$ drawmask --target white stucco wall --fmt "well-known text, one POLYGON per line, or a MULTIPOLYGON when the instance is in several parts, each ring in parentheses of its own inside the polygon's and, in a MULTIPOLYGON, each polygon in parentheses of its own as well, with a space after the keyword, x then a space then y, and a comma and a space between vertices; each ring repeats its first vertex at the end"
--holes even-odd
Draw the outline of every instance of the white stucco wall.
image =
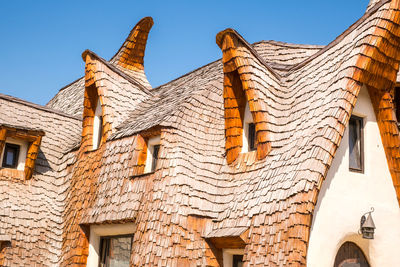
POLYGON ((363 88, 360 92, 353 114, 364 118, 364 174, 349 171, 348 129, 345 133, 319 195, 313 219, 307 256, 307 267, 333 266, 337 251, 344 242, 351 241, 357 244, 363 251, 372 267, 389 266, 400 266, 400 259, 397 255, 400 247, 400 211, 385 155, 374 112, 367 90, 363 88), (363 239, 358 233, 361 215, 369 211, 372 206, 375 210, 372 214, 376 227, 374 240, 363 239))

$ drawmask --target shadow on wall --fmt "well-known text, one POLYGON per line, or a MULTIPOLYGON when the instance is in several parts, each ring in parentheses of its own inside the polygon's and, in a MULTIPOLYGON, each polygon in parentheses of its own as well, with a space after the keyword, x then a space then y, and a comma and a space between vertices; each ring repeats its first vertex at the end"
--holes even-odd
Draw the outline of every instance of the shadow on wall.
POLYGON ((36 162, 35 171, 40 174, 43 174, 49 171, 53 171, 53 170, 50 165, 48 160, 42 150, 39 148, 38 156, 36 160, 36 162))
MULTIPOLYGON (((339 168, 343 163, 344 165, 345 155, 347 151, 346 149, 339 149, 341 144, 345 143, 343 139, 348 137, 347 136, 347 127, 346 125, 346 129, 338 148, 337 149, 334 159, 329 169, 328 169, 326 177, 322 184, 318 197, 318 199, 322 200, 325 196, 328 189, 330 188, 333 178, 336 177, 339 171, 339 168), (340 159, 341 160, 336 163, 338 164, 334 164, 336 159, 340 159)), ((320 207, 322 201, 317 201, 316 205, 314 210, 317 211, 321 208, 320 207)), ((313 220, 312 225, 314 225, 315 216, 313 216, 313 220)))

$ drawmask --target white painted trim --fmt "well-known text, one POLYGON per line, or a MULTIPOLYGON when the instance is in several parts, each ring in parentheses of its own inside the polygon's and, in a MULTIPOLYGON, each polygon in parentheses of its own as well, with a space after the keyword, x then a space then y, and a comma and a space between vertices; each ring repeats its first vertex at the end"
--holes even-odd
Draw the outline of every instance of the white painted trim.
POLYGON ((132 223, 128 223, 124 224, 118 224, 98 225, 94 225, 90 226, 89 250, 89 254, 87 260, 87 267, 98 267, 99 263, 100 251, 100 238, 104 236, 113 236, 129 234, 134 234, 136 230, 136 224, 132 223))
POLYGON ((100 131, 102 128, 100 124, 101 120, 100 119, 102 115, 102 109, 100 99, 100 97, 97 102, 96 107, 95 114, 93 122, 93 137, 92 142, 93 150, 94 150, 98 148, 100 144, 99 139, 99 135, 101 135, 100 131))
POLYGON ((161 141, 160 135, 157 136, 149 139, 147 143, 147 151, 145 167, 144 173, 148 173, 151 172, 152 168, 154 146, 157 145, 159 145, 161 141))
POLYGON ((241 153, 245 153, 249 152, 249 124, 252 123, 253 123, 253 118, 251 112, 250 112, 248 103, 246 103, 245 111, 244 115, 243 124, 242 143, 242 148, 241 153))
MULTIPOLYGON (((17 170, 23 171, 25 167, 26 158, 28 149, 28 143, 27 141, 18 139, 10 138, 7 137, 5 141, 5 143, 15 144, 20 146, 20 148, 18 160, 17 170)), ((3 150, 1 152, 0 162, 0 166, 2 166, 4 154, 5 146, 4 144, 3 150)))

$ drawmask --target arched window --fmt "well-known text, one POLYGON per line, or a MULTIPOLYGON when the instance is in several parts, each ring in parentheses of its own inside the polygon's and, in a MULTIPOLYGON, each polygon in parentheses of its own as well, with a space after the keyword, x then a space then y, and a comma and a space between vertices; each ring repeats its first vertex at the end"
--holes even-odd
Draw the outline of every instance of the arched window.
POLYGON ((348 267, 352 266, 363 267, 370 267, 370 266, 363 252, 362 251, 355 243, 351 242, 345 242, 340 248, 336 256, 335 260, 334 267, 348 267))

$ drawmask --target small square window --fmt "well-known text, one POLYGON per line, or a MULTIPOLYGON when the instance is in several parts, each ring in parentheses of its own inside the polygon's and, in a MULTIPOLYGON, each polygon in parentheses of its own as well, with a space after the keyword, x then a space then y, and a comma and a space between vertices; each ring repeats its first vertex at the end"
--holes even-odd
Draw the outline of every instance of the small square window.
POLYGON ((130 258, 131 254, 132 241, 133 237, 132 235, 126 235, 124 236, 111 236, 101 237, 100 242, 100 260, 99 267, 129 267, 130 258))
POLYGON ((9 168, 17 168, 18 163, 18 159, 20 150, 20 146, 15 144, 6 143, 5 145, 3 157, 2 167, 9 168))
POLYGON ((364 170, 363 147, 363 118, 352 115, 350 119, 349 124, 349 170, 363 173, 364 170))

